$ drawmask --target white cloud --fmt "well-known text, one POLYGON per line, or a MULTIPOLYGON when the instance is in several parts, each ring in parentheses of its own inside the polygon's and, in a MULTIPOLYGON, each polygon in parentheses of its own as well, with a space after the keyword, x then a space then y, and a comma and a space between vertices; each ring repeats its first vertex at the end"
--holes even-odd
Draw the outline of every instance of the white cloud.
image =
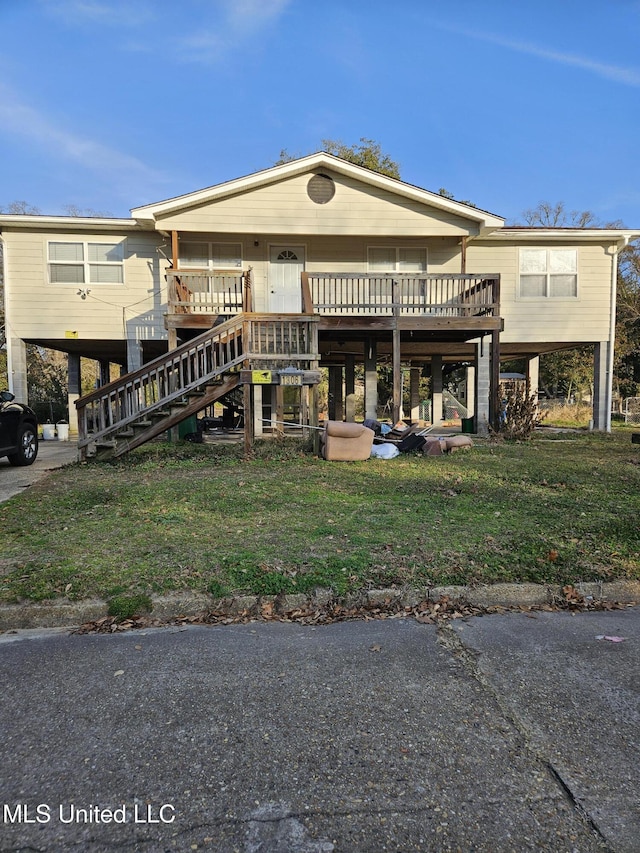
POLYGON ((173 46, 182 60, 207 64, 226 58, 228 52, 276 21, 281 15, 292 0, 219 0, 217 7, 222 13, 220 19, 214 25, 208 24, 191 34, 180 37, 174 37, 173 46))
POLYGON ((470 30, 463 28, 441 24, 435 24, 439 27, 473 39, 489 42, 517 52, 536 56, 542 59, 570 66, 577 67, 611 81, 634 87, 640 87, 640 68, 626 67, 597 62, 589 58, 570 53, 548 49, 531 43, 507 38, 497 34, 470 30))
POLYGON ((12 134, 25 139, 31 144, 46 152, 55 159, 69 162, 84 169, 103 180, 107 180, 130 199, 132 186, 139 191, 143 189, 159 192, 161 186, 167 184, 168 178, 136 158, 93 139, 76 134, 62 128, 52 120, 23 102, 7 87, 0 83, 0 135, 12 134))
POLYGON ((46 12, 72 26, 89 24, 106 25, 122 27, 136 27, 150 20, 153 16, 151 8, 145 0, 137 0, 133 3, 128 0, 39 0, 41 6, 46 12))

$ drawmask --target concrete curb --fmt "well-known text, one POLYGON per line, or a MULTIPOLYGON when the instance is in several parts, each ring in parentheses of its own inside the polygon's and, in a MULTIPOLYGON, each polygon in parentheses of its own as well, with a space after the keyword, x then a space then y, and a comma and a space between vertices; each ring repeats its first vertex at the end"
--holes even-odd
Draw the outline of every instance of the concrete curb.
MULTIPOLYGON (((316 589, 313 594, 251 595, 240 595, 221 599, 207 594, 187 591, 160 596, 152 596, 151 618, 163 621, 214 611, 219 614, 233 616, 244 614, 258 617, 266 611, 283 615, 299 610, 328 607, 332 603, 341 604, 348 608, 384 606, 393 604, 411 608, 426 600, 435 602, 443 598, 458 599, 476 607, 511 606, 536 606, 552 604, 564 598, 562 585, 499 583, 494 585, 466 586, 446 586, 423 588, 410 587, 366 590, 343 597, 336 597, 330 589, 316 589)), ((37 628, 71 628, 106 617, 108 613, 108 603, 97 598, 73 603, 65 598, 51 601, 0 606, 0 631, 37 628)), ((623 580, 604 583, 579 583, 575 585, 576 592, 588 601, 597 602, 640 603, 640 581, 623 580)))

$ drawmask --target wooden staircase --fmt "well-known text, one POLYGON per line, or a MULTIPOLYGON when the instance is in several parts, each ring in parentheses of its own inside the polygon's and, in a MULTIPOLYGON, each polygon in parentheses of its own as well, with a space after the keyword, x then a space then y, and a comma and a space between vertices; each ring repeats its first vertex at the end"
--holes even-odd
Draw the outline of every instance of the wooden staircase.
POLYGON ((119 378, 76 401, 79 434, 78 445, 80 459, 118 457, 154 438, 233 391, 240 383, 240 368, 283 366, 294 365, 306 368, 317 362, 317 318, 306 315, 261 315, 252 313, 237 315, 138 369, 119 378))

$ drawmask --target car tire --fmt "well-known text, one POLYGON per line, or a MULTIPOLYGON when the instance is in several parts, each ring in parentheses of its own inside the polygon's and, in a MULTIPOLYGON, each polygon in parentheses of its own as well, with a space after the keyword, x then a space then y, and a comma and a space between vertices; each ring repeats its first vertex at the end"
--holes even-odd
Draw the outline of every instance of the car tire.
POLYGON ((18 450, 13 454, 9 454, 7 458, 12 466, 27 466, 32 464, 36 459, 38 452, 38 439, 36 430, 31 425, 25 425, 18 431, 18 450))

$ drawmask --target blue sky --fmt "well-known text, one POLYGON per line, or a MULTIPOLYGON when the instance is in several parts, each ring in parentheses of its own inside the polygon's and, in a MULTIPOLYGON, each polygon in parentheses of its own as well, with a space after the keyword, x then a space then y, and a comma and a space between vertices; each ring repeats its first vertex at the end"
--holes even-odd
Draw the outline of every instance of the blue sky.
POLYGON ((621 220, 627 227, 640 228, 640 0, 347 0, 0 0, 0 210, 21 199, 47 213, 61 213, 68 204, 124 217, 131 208, 201 188, 272 166, 283 148, 295 156, 313 152, 328 138, 355 144, 362 137, 374 139, 400 165, 403 180, 436 191, 441 187, 513 222, 522 221, 522 211, 543 201, 563 201, 569 209, 591 209, 602 222, 621 220))

